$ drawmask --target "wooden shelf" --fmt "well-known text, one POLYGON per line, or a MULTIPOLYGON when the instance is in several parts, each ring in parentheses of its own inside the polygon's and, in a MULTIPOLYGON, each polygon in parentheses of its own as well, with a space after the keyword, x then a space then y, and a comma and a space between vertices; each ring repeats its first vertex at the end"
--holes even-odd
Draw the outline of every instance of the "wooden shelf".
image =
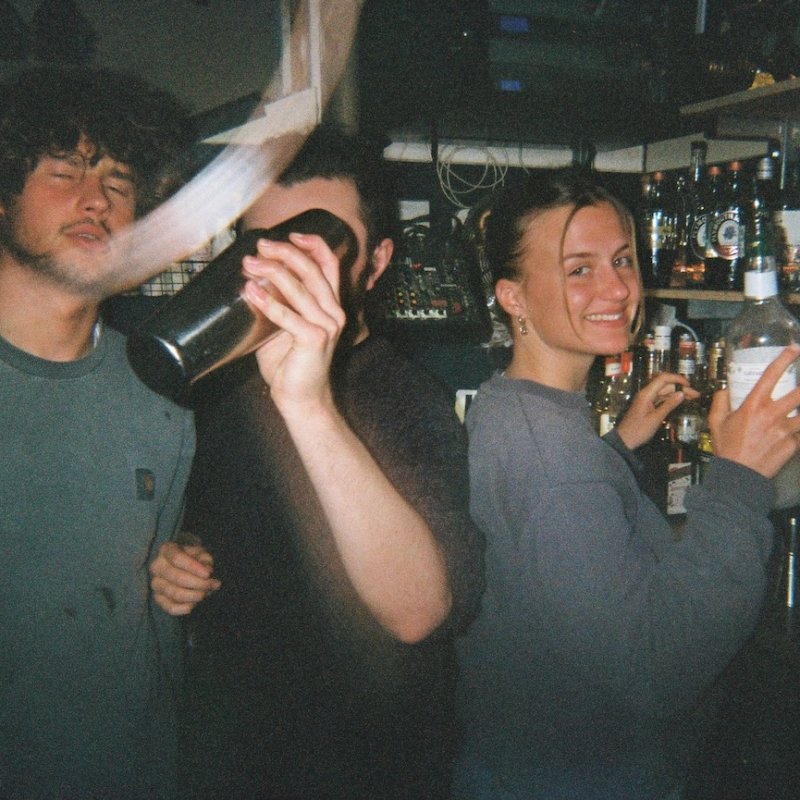
POLYGON ((734 113, 754 117, 780 119, 800 118, 800 78, 794 78, 766 86, 745 90, 731 94, 687 105, 680 108, 680 116, 712 116, 724 113, 734 113))
POLYGON ((645 296, 661 299, 698 300, 729 302, 743 302, 743 292, 725 291, 720 291, 692 289, 680 289, 674 288, 657 289, 651 288, 645 290, 645 296))
MULTIPOLYGON (((650 288, 645 290, 645 297, 658 299, 689 300, 707 301, 733 303, 741 303, 745 299, 742 292, 720 290, 670 289, 656 289, 650 288)), ((800 293, 783 293, 781 297, 782 301, 790 305, 800 305, 800 293)))

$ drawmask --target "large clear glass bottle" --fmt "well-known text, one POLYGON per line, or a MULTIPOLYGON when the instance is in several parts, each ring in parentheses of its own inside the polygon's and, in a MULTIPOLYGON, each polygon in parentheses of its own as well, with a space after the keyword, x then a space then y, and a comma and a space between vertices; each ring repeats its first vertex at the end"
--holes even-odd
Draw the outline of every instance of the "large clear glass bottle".
MULTIPOLYGON (((781 302, 778 293, 778 281, 774 243, 767 220, 756 215, 747 236, 746 249, 747 269, 744 276, 745 307, 731 323, 726 334, 726 364, 731 404, 732 409, 738 408, 762 375, 766 367, 792 342, 800 343, 800 324, 781 302)), ((776 479, 777 507, 793 505, 800 501, 800 458, 795 457, 783 468, 776 479)), ((797 361, 786 370, 773 391, 773 398, 782 396, 797 386, 797 361)))

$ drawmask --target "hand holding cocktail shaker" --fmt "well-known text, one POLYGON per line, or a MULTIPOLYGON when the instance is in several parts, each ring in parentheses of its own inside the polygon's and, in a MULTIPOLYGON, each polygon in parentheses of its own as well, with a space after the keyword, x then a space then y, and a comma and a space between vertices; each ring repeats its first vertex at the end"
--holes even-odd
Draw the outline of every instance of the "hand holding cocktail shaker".
POLYGON ((128 358, 135 372, 146 385, 158 392, 177 400, 183 400, 192 384, 215 369, 253 351, 276 330, 274 325, 248 303, 241 294, 247 279, 242 272, 242 257, 256 254, 258 239, 286 240, 291 232, 319 234, 339 258, 341 272, 346 276, 356 257, 358 248, 354 233, 347 224, 330 212, 313 208, 270 229, 254 229, 244 232, 185 287, 171 298, 129 335, 127 345, 128 358))

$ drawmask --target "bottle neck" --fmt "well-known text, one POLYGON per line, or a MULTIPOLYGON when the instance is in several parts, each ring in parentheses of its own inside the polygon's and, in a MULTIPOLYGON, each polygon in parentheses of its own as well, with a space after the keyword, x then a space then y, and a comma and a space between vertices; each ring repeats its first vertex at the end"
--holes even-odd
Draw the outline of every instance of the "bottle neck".
POLYGON ((772 263, 771 267, 765 264, 763 271, 756 269, 748 269, 744 274, 744 295, 746 299, 755 301, 767 299, 778 295, 778 290, 777 273, 775 269, 774 257, 772 257, 772 263))

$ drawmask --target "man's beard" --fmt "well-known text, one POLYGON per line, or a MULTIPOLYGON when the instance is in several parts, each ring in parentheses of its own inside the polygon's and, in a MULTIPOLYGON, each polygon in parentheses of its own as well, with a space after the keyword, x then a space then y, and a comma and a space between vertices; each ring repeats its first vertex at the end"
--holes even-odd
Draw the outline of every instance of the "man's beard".
POLYGON ((346 322, 337 345, 337 349, 349 348, 353 343, 360 333, 364 322, 364 316, 367 292, 367 285, 373 270, 371 259, 366 264, 354 284, 347 280, 340 280, 340 302, 346 317, 346 322))
POLYGON ((106 295, 104 281, 86 279, 82 276, 80 267, 55 257, 50 253, 37 254, 29 250, 20 242, 16 229, 14 208, 12 204, 4 215, 0 215, 0 252, 4 252, 20 265, 52 284, 62 288, 73 294, 94 299, 103 299, 106 295))

